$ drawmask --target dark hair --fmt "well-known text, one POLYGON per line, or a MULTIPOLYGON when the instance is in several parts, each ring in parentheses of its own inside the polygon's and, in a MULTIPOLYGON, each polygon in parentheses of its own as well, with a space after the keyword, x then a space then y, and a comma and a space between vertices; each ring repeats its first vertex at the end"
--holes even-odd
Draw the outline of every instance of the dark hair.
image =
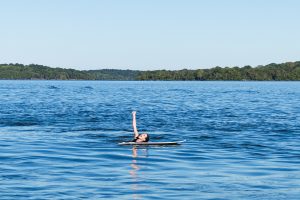
POLYGON ((148 142, 150 139, 150 137, 148 133, 146 139, 145 137, 145 142, 148 142))

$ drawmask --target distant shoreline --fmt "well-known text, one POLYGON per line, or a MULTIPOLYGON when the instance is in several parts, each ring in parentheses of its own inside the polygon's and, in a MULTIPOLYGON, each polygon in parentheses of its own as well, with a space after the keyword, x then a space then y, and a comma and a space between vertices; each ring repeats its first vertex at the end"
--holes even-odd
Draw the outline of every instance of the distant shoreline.
POLYGON ((0 79, 0 81, 54 81, 52 82, 59 81, 69 82, 76 81, 81 81, 100 82, 300 82, 300 80, 94 80, 76 79, 33 79, 0 79))
POLYGON ((33 64, 28 65, 18 64, 0 64, 0 80, 51 80, 88 81, 86 80, 95 81, 300 81, 300 61, 295 62, 289 62, 278 64, 273 63, 263 66, 252 67, 248 65, 243 67, 216 67, 209 69, 201 69, 191 70, 187 69, 177 70, 155 70, 151 71, 125 70, 112 69, 90 70, 80 70, 60 68, 54 68, 46 66, 33 64))

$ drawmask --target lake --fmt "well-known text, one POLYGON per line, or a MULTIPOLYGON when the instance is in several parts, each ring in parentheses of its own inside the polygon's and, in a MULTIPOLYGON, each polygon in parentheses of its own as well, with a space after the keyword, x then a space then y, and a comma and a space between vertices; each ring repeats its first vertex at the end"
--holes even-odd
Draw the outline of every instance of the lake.
POLYGON ((5 81, 0 81, 0 195, 0 199, 160 199, 299 199, 300 193, 300 82, 171 82, 151 81, 147 82, 123 81, 5 81), (133 136, 131 114, 133 110, 137 110, 137 126, 139 131, 150 133, 150 141, 184 141, 181 146, 143 147, 119 146, 119 142, 132 140, 133 136))

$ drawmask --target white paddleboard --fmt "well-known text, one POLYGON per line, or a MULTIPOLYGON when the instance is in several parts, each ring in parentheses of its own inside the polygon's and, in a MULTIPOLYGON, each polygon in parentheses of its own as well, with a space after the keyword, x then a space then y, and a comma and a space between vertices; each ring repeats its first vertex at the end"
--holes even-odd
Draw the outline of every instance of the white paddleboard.
POLYGON ((149 145, 147 146, 152 145, 180 145, 180 142, 122 142, 117 144, 122 145, 147 145, 145 146, 149 145))

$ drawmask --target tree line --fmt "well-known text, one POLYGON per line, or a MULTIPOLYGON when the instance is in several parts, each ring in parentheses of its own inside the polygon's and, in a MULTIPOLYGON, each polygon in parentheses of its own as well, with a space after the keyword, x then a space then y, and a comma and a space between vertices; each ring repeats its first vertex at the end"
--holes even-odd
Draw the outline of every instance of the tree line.
POLYGON ((20 64, 16 63, 16 64, 11 63, 9 64, 0 64, 0 79, 27 80, 69 80, 135 80, 138 75, 139 71, 129 70, 116 70, 112 69, 92 70, 81 70, 83 71, 73 69, 57 68, 53 68, 46 66, 33 64, 27 65, 20 64))
POLYGON ((239 81, 244 80, 254 80, 261 81, 265 80, 269 81, 273 80, 277 81, 284 80, 300 80, 300 61, 296 62, 291 62, 279 64, 272 63, 264 66, 253 67, 249 66, 245 66, 241 68, 237 67, 233 67, 231 68, 227 67, 223 68, 219 67, 215 67, 210 69, 206 69, 188 70, 187 69, 172 71, 168 70, 164 70, 146 71, 140 74, 138 77, 139 80, 197 80, 201 81, 212 80, 235 80, 239 81))
POLYGON ((109 69, 95 70, 80 70, 60 68, 53 68, 46 66, 33 64, 25 65, 16 63, 4 64, 0 64, 0 79, 29 79, 52 80, 193 80, 197 81, 216 80, 234 80, 238 81, 245 80, 256 80, 261 81, 265 80, 269 81, 273 80, 277 81, 286 80, 300 80, 300 61, 295 62, 290 62, 278 64, 272 63, 264 66, 250 67, 252 66, 236 67, 216 67, 209 69, 204 69, 190 70, 186 69, 178 70, 160 70, 148 71, 126 70, 109 69))

